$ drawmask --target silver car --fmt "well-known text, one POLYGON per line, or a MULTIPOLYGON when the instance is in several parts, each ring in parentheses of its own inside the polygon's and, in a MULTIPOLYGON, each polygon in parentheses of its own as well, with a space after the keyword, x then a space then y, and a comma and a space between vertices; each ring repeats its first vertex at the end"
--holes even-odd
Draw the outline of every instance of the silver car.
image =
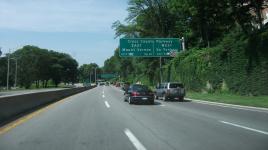
POLYGON ((158 86, 156 88, 155 95, 155 99, 157 99, 161 98, 165 101, 173 99, 181 101, 183 101, 186 94, 185 89, 183 85, 183 84, 175 82, 168 82, 166 83, 162 83, 158 86))

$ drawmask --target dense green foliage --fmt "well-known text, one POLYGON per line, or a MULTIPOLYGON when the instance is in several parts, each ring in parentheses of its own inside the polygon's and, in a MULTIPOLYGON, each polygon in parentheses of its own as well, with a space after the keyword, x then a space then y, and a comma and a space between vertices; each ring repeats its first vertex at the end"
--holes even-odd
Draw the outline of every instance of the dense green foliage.
MULTIPOLYGON (((77 81, 78 70, 77 69, 78 65, 77 61, 67 54, 63 53, 56 52, 51 50, 44 49, 34 46, 24 46, 24 47, 15 51, 14 53, 10 54, 10 69, 10 85, 14 85, 15 71, 15 63, 14 59, 17 59, 18 65, 18 74, 17 78, 18 83, 16 84, 22 87, 29 88, 35 82, 37 89, 42 82, 42 87, 47 87, 49 80, 52 80, 56 87, 60 82, 69 83, 73 83, 77 81)), ((7 63, 7 59, 8 58, 4 57, 0 59, 1 63, 0 64, 1 71, 0 74, 1 75, 0 86, 5 86, 6 84, 7 63)))
MULTIPOLYGON (((177 81, 183 81, 188 88, 192 90, 199 91, 208 91, 212 92, 217 91, 230 91, 236 93, 248 95, 268 95, 268 56, 262 51, 257 51, 257 53, 253 58, 253 54, 248 55, 245 51, 247 49, 251 49, 254 47, 250 47, 252 43, 252 38, 247 38, 245 35, 238 31, 234 31, 225 37, 221 43, 217 46, 212 48, 197 49, 184 52, 178 55, 172 62, 172 80, 177 81)), ((257 44, 254 40, 254 45, 257 45, 259 47, 264 47, 264 40, 268 41, 267 31, 260 34, 256 35, 259 39, 260 44, 257 44)), ((264 51, 264 48, 260 49, 264 51)))
POLYGON ((83 65, 79 67, 78 72, 79 70, 79 80, 81 83, 90 82, 90 78, 91 80, 91 82, 95 82, 95 67, 96 69, 96 73, 100 73, 100 70, 97 64, 93 63, 89 64, 83 64, 83 65))
POLYGON ((6 57, 2 57, 4 58, 0 58, 0 86, 3 85, 7 84, 6 83, 6 81, 7 73, 6 75, 7 67, 7 61, 6 57))
MULTIPOLYGON (((267 5, 267 0, 167 0, 129 0, 129 5, 128 9, 129 15, 126 19, 127 23, 126 25, 117 21, 112 25, 116 33, 116 37, 163 37, 185 37, 187 51, 180 54, 174 59, 168 58, 163 59, 163 69, 164 81, 171 81, 169 80, 184 82, 187 88, 198 91, 229 91, 241 94, 255 95, 260 94, 268 94, 266 85, 268 81, 267 68, 267 45, 267 33, 262 23, 261 10, 267 5)), ((154 85, 160 81, 159 58, 119 58, 117 49, 112 57, 105 61, 104 70, 111 72, 115 72, 120 73, 124 80, 132 82, 140 81, 146 84, 154 85)))

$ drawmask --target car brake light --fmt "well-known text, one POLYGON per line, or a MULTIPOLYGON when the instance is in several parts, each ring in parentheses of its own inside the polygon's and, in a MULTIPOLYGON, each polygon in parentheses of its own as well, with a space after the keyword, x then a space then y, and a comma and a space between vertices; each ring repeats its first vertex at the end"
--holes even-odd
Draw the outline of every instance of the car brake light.
POLYGON ((139 96, 141 94, 137 92, 133 92, 132 91, 131 96, 139 96))

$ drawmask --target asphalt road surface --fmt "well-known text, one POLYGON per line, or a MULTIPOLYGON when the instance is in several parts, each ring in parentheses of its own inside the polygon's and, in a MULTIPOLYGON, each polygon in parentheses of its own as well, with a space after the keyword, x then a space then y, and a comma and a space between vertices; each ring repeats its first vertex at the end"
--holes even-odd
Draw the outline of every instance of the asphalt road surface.
POLYGON ((248 150, 268 150, 268 111, 264 111, 231 108, 204 104, 193 102, 165 102, 157 100, 154 105, 130 105, 126 102, 123 102, 123 92, 115 87, 109 86, 102 86, 70 97, 61 101, 48 109, 36 115, 25 122, 14 125, 11 130, 0 134, 0 150, 147 150, 248 150))

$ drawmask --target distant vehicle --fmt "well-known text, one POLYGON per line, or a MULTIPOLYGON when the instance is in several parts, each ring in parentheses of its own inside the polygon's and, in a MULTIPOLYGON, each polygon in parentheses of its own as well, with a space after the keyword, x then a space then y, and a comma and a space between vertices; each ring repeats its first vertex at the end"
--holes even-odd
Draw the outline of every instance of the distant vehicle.
POLYGON ((111 84, 108 82, 106 82, 105 85, 108 86, 111 84))
POLYGON ((155 99, 157 99, 161 97, 164 100, 162 101, 166 101, 170 99, 174 99, 176 100, 183 101, 186 93, 183 84, 175 82, 171 83, 170 82, 166 83, 159 84, 161 85, 157 87, 156 88, 155 95, 155 99))
POLYGON ((120 87, 120 83, 117 82, 115 85, 116 87, 120 87))
POLYGON ((100 82, 99 81, 98 86, 102 86, 105 85, 105 82, 100 82))
POLYGON ((126 83, 121 84, 121 88, 124 92, 125 91, 129 88, 130 84, 129 82, 124 82, 126 83))
POLYGON ((124 101, 126 101, 130 104, 137 103, 143 103, 145 102, 153 105, 154 103, 154 94, 147 86, 138 84, 132 84, 134 85, 130 85, 129 88, 125 90, 124 97, 124 101))

